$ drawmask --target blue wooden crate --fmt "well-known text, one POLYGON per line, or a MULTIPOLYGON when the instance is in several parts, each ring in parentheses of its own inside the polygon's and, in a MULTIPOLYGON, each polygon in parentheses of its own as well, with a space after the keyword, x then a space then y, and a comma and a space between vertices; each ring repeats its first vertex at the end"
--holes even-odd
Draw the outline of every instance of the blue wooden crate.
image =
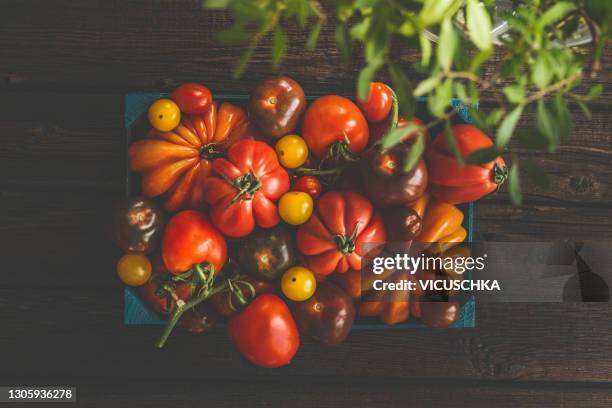
MULTIPOLYGON (((156 100, 163 97, 168 97, 168 93, 150 92, 133 92, 126 95, 125 100, 125 109, 124 122, 126 130, 126 143, 129 144, 137 135, 133 135, 135 126, 144 117, 149 106, 156 100)), ((132 288, 126 287, 124 291, 124 325, 163 325, 165 321, 147 307, 132 288)), ((427 327, 419 322, 410 322, 393 325, 388 325, 377 322, 370 318, 358 318, 353 328, 357 330, 419 328, 427 327)), ((475 328, 475 298, 470 298, 463 306, 459 318, 452 328, 475 328)), ((472 243, 474 216, 474 204, 470 203, 461 207, 465 214, 464 226, 468 233, 467 241, 472 243)), ((457 99, 453 99, 450 104, 457 110, 459 119, 467 123, 471 123, 468 107, 457 99)), ((214 99, 222 101, 229 101, 244 105, 248 100, 248 95, 226 94, 215 94, 214 99)), ((135 193, 135 189, 131 181, 132 175, 128 167, 126 170, 126 196, 135 193)), ((313 100, 319 96, 309 96, 307 100, 313 100)), ((419 99, 420 103, 424 103, 425 99, 419 99)))

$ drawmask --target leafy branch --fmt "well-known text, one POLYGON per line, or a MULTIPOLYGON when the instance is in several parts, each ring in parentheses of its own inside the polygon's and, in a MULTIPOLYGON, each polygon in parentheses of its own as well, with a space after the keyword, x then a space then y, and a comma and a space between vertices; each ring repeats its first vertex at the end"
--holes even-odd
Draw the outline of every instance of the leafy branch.
MULTIPOLYGON (((335 0, 335 41, 344 60, 352 58, 354 44, 362 45, 364 64, 357 78, 357 96, 366 100, 370 83, 383 71, 387 72, 398 99, 401 113, 408 118, 414 115, 417 97, 425 96, 432 120, 416 131, 423 131, 437 125, 443 125, 445 135, 459 162, 484 163, 504 152, 513 138, 525 148, 553 151, 572 133, 573 119, 568 108, 568 102, 577 104, 589 118, 588 103, 599 96, 603 90, 600 85, 593 86, 585 95, 574 90, 584 79, 597 77, 601 69, 601 57, 612 26, 612 3, 608 0, 574 0, 570 1, 532 0, 515 1, 515 8, 509 13, 497 15, 507 22, 508 30, 494 39, 492 32, 492 14, 497 13, 494 0, 335 0), (493 105, 486 109, 470 109, 476 125, 495 138, 495 147, 475 152, 468 157, 461 157, 450 132, 450 121, 455 112, 449 105, 451 98, 458 98, 465 104, 476 107, 483 92, 490 96, 493 105), (421 60, 412 67, 414 71, 426 73, 426 77, 417 83, 412 82, 391 51, 393 43, 418 48, 421 60), (592 52, 587 58, 568 46, 585 27, 593 40, 592 52), (536 127, 516 129, 524 112, 535 111, 536 127), (482 66, 495 57, 501 56, 493 72, 484 73, 482 66)), ((317 0, 203 0, 204 6, 211 9, 230 9, 234 17, 234 23, 230 29, 220 33, 220 39, 228 43, 246 44, 247 48, 236 66, 235 75, 240 76, 245 70, 254 51, 266 37, 272 37, 272 64, 279 67, 287 47, 283 24, 298 24, 301 28, 311 27, 305 47, 314 50, 323 25, 328 21, 325 10, 317 0)), ((521 204, 520 173, 524 173, 539 186, 546 187, 549 183, 546 174, 533 162, 515 159, 510 170, 509 192, 514 204, 521 204)), ((423 152, 422 146, 417 143, 410 152, 406 162, 415 163, 423 152)), ((384 144, 390 147, 402 138, 392 134, 384 144)))

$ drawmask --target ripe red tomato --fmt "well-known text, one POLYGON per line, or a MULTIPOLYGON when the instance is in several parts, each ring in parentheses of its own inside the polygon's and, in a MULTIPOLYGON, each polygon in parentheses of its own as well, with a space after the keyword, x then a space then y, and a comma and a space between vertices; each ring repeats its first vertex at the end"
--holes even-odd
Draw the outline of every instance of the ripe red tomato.
MULTIPOLYGON (((425 158, 429 171, 429 190, 432 195, 442 201, 452 204, 458 204, 477 200, 488 194, 497 190, 507 177, 507 169, 501 155, 491 162, 479 165, 471 164, 459 165, 446 142, 444 135, 440 134, 434 140, 426 151, 425 158)), ((464 157, 469 156, 472 152, 493 146, 493 141, 479 129, 469 124, 459 124, 452 127, 453 135, 460 153, 464 157)))
POLYGON ((317 157, 322 158, 327 156, 332 145, 339 143, 353 153, 360 153, 367 145, 369 132, 366 120, 357 106, 347 98, 335 95, 327 95, 319 98, 312 103, 306 111, 302 128, 302 136, 310 149, 317 157))
POLYGON ((162 244, 162 256, 165 266, 171 274, 179 274, 187 271, 196 265, 205 262, 209 262, 214 266, 215 274, 219 272, 226 261, 227 251, 225 239, 217 229, 213 226, 205 215, 198 211, 189 210, 178 213, 172 217, 166 227, 162 244))
POLYGON ((228 324, 228 331, 231 341, 245 358, 256 365, 268 368, 275 368, 288 364, 296 353, 299 347, 300 341, 298 331, 294 319, 286 304, 278 296, 268 293, 264 293, 251 302, 244 310, 230 320, 228 324))
POLYGON ((178 106, 182 112, 192 114, 202 114, 207 112, 211 107, 213 99, 211 92, 207 87, 196 83, 185 83, 176 88, 172 93, 171 97, 178 106))
POLYGON ((316 177, 312 176, 301 176, 295 183, 293 186, 293 191, 299 191, 304 192, 310 195, 314 201, 316 199, 320 196, 322 188, 320 181, 316 177))
MULTIPOLYGON (((350 268, 360 270, 362 257, 364 253, 363 243, 384 244, 386 240, 386 235, 383 220, 374 210, 372 204, 362 195, 349 191, 343 192, 329 192, 320 197, 317 203, 316 210, 308 221, 297 230, 297 242, 298 248, 305 256, 306 266, 318 275, 328 275, 333 272, 345 273, 350 268)), ((373 250, 372 246, 365 250, 373 250)))
POLYGON ((369 122, 380 122, 387 118, 388 115, 391 110, 393 103, 393 98, 391 90, 384 83, 378 82, 371 82, 369 94, 367 101, 364 101, 357 98, 357 103, 361 109, 364 115, 369 122))
POLYGON ((213 175, 205 180, 203 186, 205 200, 211 205, 211 217, 213 222, 225 235, 233 237, 242 237, 251 233, 256 225, 263 228, 269 228, 275 226, 280 220, 276 203, 284 193, 288 191, 290 186, 289 177, 285 169, 280 166, 274 149, 264 142, 252 140, 242 140, 233 145, 228 151, 227 158, 216 159, 213 163, 213 175))

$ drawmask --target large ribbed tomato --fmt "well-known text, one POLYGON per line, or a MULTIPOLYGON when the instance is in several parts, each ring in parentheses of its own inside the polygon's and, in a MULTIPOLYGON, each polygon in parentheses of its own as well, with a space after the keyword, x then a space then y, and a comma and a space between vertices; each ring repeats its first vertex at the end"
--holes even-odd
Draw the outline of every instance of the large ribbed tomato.
POLYGON ((237 140, 250 136, 251 132, 246 114, 242 109, 229 103, 222 103, 219 108, 215 102, 205 114, 184 114, 179 125, 170 132, 161 132, 152 128, 145 138, 132 143, 128 151, 130 166, 133 171, 143 174, 142 179, 143 194, 148 197, 165 195, 165 208, 170 211, 188 208, 200 208, 204 202, 203 198, 202 181, 210 174, 212 160, 237 140))
POLYGON ((253 140, 243 140, 234 144, 227 152, 227 159, 223 158, 216 159, 213 163, 214 174, 207 178, 203 183, 204 195, 205 200, 211 205, 211 217, 214 224, 226 235, 233 237, 242 237, 251 233, 256 225, 265 228, 274 227, 280 220, 276 203, 283 194, 289 190, 290 185, 289 176, 279 163, 274 149, 264 142, 253 140))
POLYGON ((364 248, 363 243, 384 244, 386 240, 386 235, 383 221, 380 215, 374 212, 372 204, 363 196, 354 192, 329 192, 320 197, 317 203, 316 210, 308 221, 297 230, 297 242, 299 250, 305 255, 306 265, 315 273, 319 275, 327 275, 333 272, 345 272, 350 268, 360 270, 364 248))

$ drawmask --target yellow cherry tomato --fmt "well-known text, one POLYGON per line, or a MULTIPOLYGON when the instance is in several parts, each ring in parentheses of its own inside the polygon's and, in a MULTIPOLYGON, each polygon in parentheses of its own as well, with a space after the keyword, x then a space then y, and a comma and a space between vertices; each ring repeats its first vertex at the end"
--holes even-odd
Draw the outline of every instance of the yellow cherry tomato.
POLYGON ((284 194, 281 198, 278 205, 279 213, 280 217, 288 224, 293 225, 300 225, 306 222, 311 217, 313 210, 313 201, 311 196, 305 192, 297 191, 292 191, 284 194))
POLYGON ((151 125, 156 129, 162 132, 167 132, 172 130, 177 127, 181 119, 181 114, 178 105, 173 101, 169 99, 159 99, 151 105, 148 111, 148 118, 151 125))
POLYGON ((280 163, 287 168, 296 168, 304 164, 308 157, 308 148, 303 138, 296 135, 287 135, 278 140, 275 147, 280 163))
POLYGON ((152 271, 152 267, 151 263, 147 257, 143 255, 133 254, 126 254, 120 258, 117 264, 117 272, 120 279, 124 284, 131 286, 139 286, 145 284, 150 279, 152 271))
POLYGON ((285 272, 281 280, 281 288, 284 295, 291 300, 296 301, 304 301, 310 298, 314 294, 316 287, 316 279, 313 273, 308 268, 297 266, 289 269, 285 272))

